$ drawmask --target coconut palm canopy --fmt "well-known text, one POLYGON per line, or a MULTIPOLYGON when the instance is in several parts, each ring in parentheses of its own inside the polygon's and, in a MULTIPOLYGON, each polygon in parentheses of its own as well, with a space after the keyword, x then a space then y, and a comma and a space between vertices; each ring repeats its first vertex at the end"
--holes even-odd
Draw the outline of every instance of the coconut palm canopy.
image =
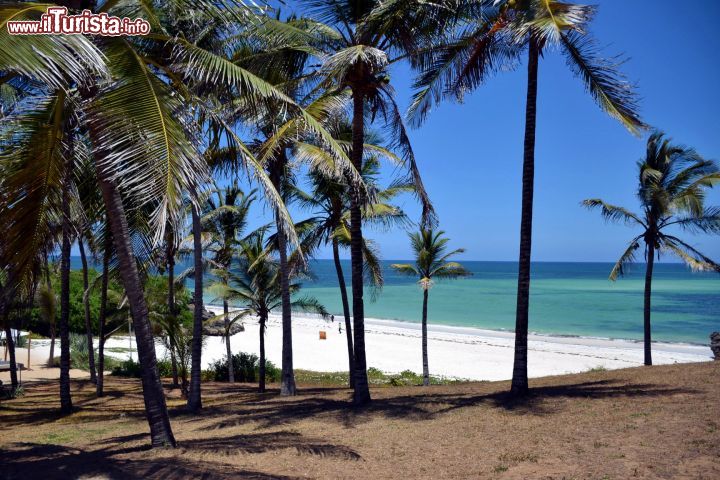
POLYGON ((626 272, 627 265, 636 260, 637 252, 643 244, 643 257, 647 261, 651 248, 658 256, 665 254, 677 257, 694 270, 705 271, 720 271, 720 266, 676 235, 677 230, 689 233, 720 233, 720 207, 705 205, 707 190, 720 182, 720 170, 715 162, 703 158, 692 148, 673 144, 662 132, 655 132, 648 138, 646 157, 638 163, 639 176, 637 196, 641 207, 640 214, 623 207, 610 204, 600 199, 587 199, 582 204, 590 209, 599 209, 602 217, 611 222, 623 223, 639 230, 639 234, 632 239, 610 273, 610 279, 615 280, 626 272))

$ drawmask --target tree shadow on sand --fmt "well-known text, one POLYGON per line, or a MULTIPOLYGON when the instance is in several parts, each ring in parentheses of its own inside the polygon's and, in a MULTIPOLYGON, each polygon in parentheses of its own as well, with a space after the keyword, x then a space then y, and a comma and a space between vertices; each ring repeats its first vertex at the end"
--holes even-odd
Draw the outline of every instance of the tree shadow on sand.
POLYGON ((137 434, 111 438, 97 443, 98 449, 88 450, 62 446, 31 443, 15 443, 0 451, 1 477, 6 480, 36 478, 47 480, 74 478, 98 478, 115 480, 138 479, 184 480, 189 479, 224 479, 289 480, 295 477, 281 476, 246 470, 233 465, 209 460, 195 461, 183 457, 188 453, 207 453, 231 458, 240 455, 287 449, 293 449, 300 455, 338 458, 348 460, 361 460, 360 455, 348 447, 332 445, 318 440, 304 438, 301 434, 294 432, 276 432, 181 441, 178 449, 161 451, 159 455, 154 456, 149 453, 149 445, 123 446, 129 443, 144 442, 148 434, 137 434), (132 458, 135 453, 139 458, 132 458))
POLYGON ((223 429, 235 427, 252 422, 258 422, 261 428, 271 428, 287 425, 309 418, 320 416, 340 422, 348 428, 378 417, 398 419, 429 420, 453 410, 484 405, 522 414, 551 415, 560 412, 564 407, 563 402, 552 401, 553 399, 574 398, 598 399, 620 397, 629 398, 648 398, 684 394, 702 393, 696 390, 683 388, 674 388, 653 384, 615 384, 610 380, 533 388, 528 396, 521 398, 512 397, 506 390, 477 395, 463 394, 432 393, 432 388, 418 390, 418 394, 374 399, 370 406, 358 409, 353 408, 348 401, 304 396, 293 400, 270 402, 243 402, 240 410, 218 407, 215 411, 203 417, 203 421, 216 416, 223 417, 209 424, 204 422, 202 429, 223 429))

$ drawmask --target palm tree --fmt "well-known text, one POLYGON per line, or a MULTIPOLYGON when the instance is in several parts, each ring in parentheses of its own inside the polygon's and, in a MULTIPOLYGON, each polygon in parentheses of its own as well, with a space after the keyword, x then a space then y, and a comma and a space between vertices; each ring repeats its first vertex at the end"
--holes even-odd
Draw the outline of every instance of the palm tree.
MULTIPOLYGON (((210 238, 209 243, 206 247, 213 255, 212 262, 215 267, 214 274, 222 284, 227 285, 229 278, 232 261, 239 243, 240 237, 247 224, 247 219, 250 207, 255 200, 255 190, 245 195, 236 181, 224 189, 216 189, 215 196, 208 197, 201 221, 204 231, 210 238)), ((223 310, 226 332, 225 339, 229 373, 229 382, 234 383, 234 373, 232 367, 232 357, 230 341, 230 328, 229 305, 227 299, 223 298, 223 310)))
MULTIPOLYGON (((345 324, 349 369, 349 384, 352 389, 354 385, 354 359, 351 317, 345 277, 340 258, 340 248, 349 248, 350 242, 349 208, 350 204, 350 187, 346 181, 329 176, 320 169, 314 169, 309 174, 313 190, 309 194, 296 188, 293 194, 303 207, 313 212, 315 216, 300 223, 297 229, 301 231, 303 249, 309 254, 324 244, 332 246, 333 258, 341 296, 345 324)), ((395 182, 382 191, 377 184, 379 165, 375 151, 385 150, 375 144, 365 144, 366 156, 361 175, 371 195, 371 201, 363 207, 363 220, 372 226, 386 227, 407 225, 408 220, 401 208, 390 203, 399 194, 413 191, 413 185, 402 182, 395 182)), ((366 275, 377 292, 383 286, 383 274, 381 264, 376 252, 377 248, 370 240, 363 238, 363 252, 366 275)), ((304 155, 322 155, 323 151, 309 150, 304 155)), ((390 152, 385 151, 387 156, 392 156, 390 152)))
POLYGON ((96 396, 100 397, 104 396, 104 348, 106 336, 106 324, 108 305, 108 299, 110 260, 112 253, 112 247, 113 241, 107 228, 104 233, 102 252, 101 293, 100 291, 100 304, 98 324, 98 356, 97 371, 96 396))
POLYGON ((445 232, 422 228, 417 232, 409 234, 411 244, 415 257, 415 264, 394 264, 390 266, 401 274, 419 277, 419 284, 423 291, 422 324, 422 350, 423 372, 423 386, 430 386, 427 345, 427 311, 429 291, 432 285, 433 279, 452 279, 472 275, 460 263, 448 261, 450 257, 465 252, 464 248, 447 252, 448 238, 444 237, 445 232))
MULTIPOLYGON (((264 237, 265 229, 261 228, 240 243, 238 259, 239 272, 229 271, 227 283, 218 282, 211 289, 219 298, 241 304, 239 310, 233 310, 231 324, 250 316, 258 317, 259 324, 260 357, 259 362, 259 392, 265 392, 265 368, 266 364, 265 345, 265 335, 268 316, 272 311, 283 307, 283 289, 280 281, 281 267, 278 259, 273 257, 273 250, 265 245, 266 241, 264 237)), ((290 302, 293 308, 299 310, 318 313, 326 317, 328 312, 315 298, 305 297, 290 302)), ((299 282, 291 280, 288 287, 291 294, 295 294, 302 288, 299 282)), ((228 367, 232 370, 232 362, 228 367)))
MULTIPOLYGON (((69 324, 70 306, 70 258, 72 238, 72 222, 70 205, 72 165, 74 158, 72 132, 66 138, 65 156, 66 162, 61 196, 62 230, 61 262, 60 269, 61 290, 60 297, 60 321, 59 325, 60 333, 60 391, 61 413, 71 413, 72 407, 69 372, 70 368, 69 324)), ((57 117, 61 117, 65 104, 61 100, 55 107, 57 117)))
POLYGON ((492 73, 514 65, 523 50, 527 51, 527 73, 528 77, 523 162, 522 205, 515 337, 515 356, 511 389, 514 395, 523 396, 528 392, 527 365, 527 350, 534 185, 536 114, 539 58, 554 47, 563 52, 573 73, 582 80, 586 88, 602 110, 619 121, 631 132, 637 134, 644 126, 637 112, 637 100, 632 87, 617 70, 617 58, 610 60, 600 57, 595 41, 588 35, 587 27, 595 11, 595 7, 549 0, 470 0, 457 2, 460 25, 447 31, 457 33, 416 58, 415 66, 423 70, 415 85, 418 89, 408 114, 419 124, 435 103, 447 95, 460 100, 466 92, 480 86, 492 73))
POLYGON ((95 356, 89 298, 91 286, 90 286, 87 256, 85 246, 87 244, 91 252, 96 250, 93 244, 92 229, 98 223, 98 219, 102 211, 102 201, 95 177, 95 173, 89 152, 85 151, 84 145, 78 144, 74 154, 78 163, 75 181, 78 209, 78 215, 74 222, 77 233, 77 241, 81 258, 83 285, 83 302, 88 354, 88 362, 90 373, 90 378, 93 383, 97 383, 97 378, 95 362, 95 356))
MULTIPOLYGON (((311 0, 309 10, 326 25, 319 29, 324 34, 323 43, 318 48, 323 51, 323 64, 317 73, 322 79, 319 87, 331 91, 348 91, 352 97, 352 122, 351 161, 357 172, 362 171, 367 119, 379 114, 392 138, 394 144, 407 166, 423 206, 423 223, 429 223, 433 218, 432 207, 419 175, 414 155, 402 121, 402 116, 395 102, 388 72, 389 66, 417 51, 437 28, 439 16, 449 13, 443 2, 421 2, 365 0, 311 0)), ((351 273, 354 331, 354 404, 361 405, 371 402, 367 376, 364 331, 362 212, 366 192, 354 185, 350 200, 351 273)))
POLYGON ((603 217, 608 221, 621 222, 641 229, 641 233, 633 238, 623 254, 613 267, 609 279, 614 281, 625 273, 628 264, 634 261, 636 252, 643 242, 646 265, 644 296, 644 365, 652 365, 651 346, 651 298, 653 267, 656 255, 667 253, 677 256, 693 270, 720 272, 720 265, 709 258, 670 232, 673 228, 692 233, 720 234, 720 206, 706 207, 704 203, 706 190, 720 182, 720 171, 715 163, 704 159, 692 148, 675 145, 660 132, 655 132, 648 138, 646 156, 638 163, 639 179, 638 197, 643 211, 640 215, 621 207, 609 204, 600 199, 587 199, 582 204, 590 209, 599 208, 603 217))
POLYGON ((193 279, 194 283, 193 300, 193 327, 191 353, 191 377, 188 398, 188 409, 192 412, 198 412, 202 407, 201 386, 202 327, 204 310, 203 299, 203 268, 202 245, 202 232, 201 219, 198 206, 192 201, 191 206, 191 216, 193 247, 193 266, 194 272, 193 279))

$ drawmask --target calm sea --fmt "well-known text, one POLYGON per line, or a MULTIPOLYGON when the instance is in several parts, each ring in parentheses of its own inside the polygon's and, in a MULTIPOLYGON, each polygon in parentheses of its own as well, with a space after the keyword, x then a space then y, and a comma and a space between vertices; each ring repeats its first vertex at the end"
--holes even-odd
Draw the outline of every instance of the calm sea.
MULTIPOLYGON (((642 340, 644 264, 634 265, 627 276, 614 283, 606 279, 613 265, 604 263, 577 263, 544 262, 532 264, 530 330, 537 333, 642 340)), ((500 330, 514 329, 515 315, 517 263, 466 261, 464 265, 474 274, 470 278, 435 282, 429 294, 429 323, 500 330)), ((720 329, 720 275, 713 273, 694 273, 681 264, 656 264, 653 286, 653 339, 658 341, 708 343, 709 334, 720 329)), ((422 292, 414 279, 396 274, 388 265, 398 261, 384 261, 385 286, 373 301, 370 289, 366 290, 366 317, 413 322, 420 322, 422 292)), ((315 260, 311 264, 314 279, 303 281, 302 294, 314 296, 334 315, 343 315, 334 264, 331 260, 315 260)), ((342 261, 349 289, 350 263, 342 261)), ((73 268, 79 268, 79 262, 73 257, 73 268)))
MULTIPOLYGON (((533 263, 531 291, 530 330, 538 333, 632 339, 642 339, 643 309, 644 265, 635 265, 626 277, 614 282, 606 279, 613 265, 602 263, 548 263, 533 263)), ((517 262, 462 262, 474 275, 466 279, 435 282, 429 293, 429 322, 457 326, 510 330, 514 329, 517 280, 517 262)), ((681 264, 657 264, 653 284, 653 339, 664 341, 707 343, 709 334, 720 329, 720 274, 694 273, 681 264)), ((399 262, 387 261, 385 265, 385 286, 373 302, 366 293, 365 311, 368 317, 420 322, 422 293, 415 280, 395 273, 388 265, 399 262)), ((305 282, 305 293, 317 297, 331 313, 340 314, 342 310, 333 261, 312 262, 315 280, 305 282)), ((349 262, 344 262, 343 267, 349 279, 349 262)))

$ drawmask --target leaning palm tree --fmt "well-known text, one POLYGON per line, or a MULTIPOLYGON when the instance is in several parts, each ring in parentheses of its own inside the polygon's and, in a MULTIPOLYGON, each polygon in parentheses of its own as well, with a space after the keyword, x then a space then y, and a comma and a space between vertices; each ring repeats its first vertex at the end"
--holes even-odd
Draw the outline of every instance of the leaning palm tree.
POLYGON ((408 114, 419 124, 430 111, 434 103, 447 96, 461 100, 465 93, 482 85, 492 73, 514 66, 523 51, 527 51, 527 71, 528 77, 523 161, 522 204, 515 337, 515 354, 511 391, 517 395, 525 395, 528 390, 527 367, 527 351, 535 159, 536 114, 539 58, 556 47, 564 54, 573 73, 582 80, 586 88, 602 110, 617 120, 631 132, 637 134, 644 126, 637 112, 637 99, 632 87, 617 70, 619 60, 601 58, 594 39, 587 33, 588 25, 595 11, 595 7, 549 0, 467 0, 456 2, 458 24, 448 30, 454 34, 416 58, 415 65, 423 71, 415 84, 418 89, 408 114))
POLYGON ((419 277, 419 284, 423 291, 422 322, 422 351, 423 373, 423 386, 430 386, 427 341, 427 312, 429 291, 432 285, 433 279, 452 279, 472 275, 460 263, 448 261, 452 256, 465 252, 462 248, 447 252, 448 237, 444 237, 445 232, 422 228, 418 231, 410 234, 411 245, 415 256, 415 264, 392 264, 391 267, 402 274, 419 277))
POLYGON ((720 182, 720 170, 714 162, 704 159, 692 148, 675 145, 660 132, 655 132, 648 139, 646 157, 638 163, 639 173, 638 197, 642 208, 640 215, 621 207, 609 204, 600 199, 587 199, 582 204, 590 209, 599 208, 603 217, 608 221, 621 222, 641 229, 641 233, 633 238, 625 251, 611 271, 609 279, 614 281, 625 273, 628 264, 634 261, 637 250, 644 244, 644 255, 646 263, 644 298, 644 365, 652 365, 651 346, 651 301, 652 279, 655 257, 664 252, 677 256, 693 270, 720 272, 720 265, 712 260, 672 233, 671 228, 693 233, 720 234, 720 206, 705 207, 705 191, 720 182))
MULTIPOLYGON (((265 229, 261 228, 240 243, 238 261, 238 271, 229 271, 227 284, 218 283, 210 290, 225 300, 239 304, 239 308, 231 313, 232 324, 250 316, 258 317, 259 326, 259 392, 265 392, 265 368, 266 364, 265 343, 265 336, 268 318, 272 311, 282 308, 283 300, 283 289, 280 281, 281 267, 279 260, 274 258, 273 249, 265 246, 265 229)), ((293 309, 320 314, 326 318, 328 312, 315 298, 303 297, 291 302, 293 309)), ((291 279, 289 286, 290 294, 296 294, 302 286, 295 279, 291 279)), ((228 367, 232 370, 232 362, 228 367)))

